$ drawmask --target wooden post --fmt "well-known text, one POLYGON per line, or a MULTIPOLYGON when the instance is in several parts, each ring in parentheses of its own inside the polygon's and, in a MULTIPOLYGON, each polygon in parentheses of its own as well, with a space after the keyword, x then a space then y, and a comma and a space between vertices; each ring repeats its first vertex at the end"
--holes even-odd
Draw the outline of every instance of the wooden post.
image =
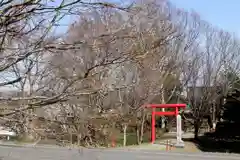
POLYGON ((169 140, 167 140, 166 145, 166 151, 169 151, 169 140))
POLYGON ((111 141, 111 145, 112 147, 116 147, 116 144, 114 136, 112 136, 111 141))

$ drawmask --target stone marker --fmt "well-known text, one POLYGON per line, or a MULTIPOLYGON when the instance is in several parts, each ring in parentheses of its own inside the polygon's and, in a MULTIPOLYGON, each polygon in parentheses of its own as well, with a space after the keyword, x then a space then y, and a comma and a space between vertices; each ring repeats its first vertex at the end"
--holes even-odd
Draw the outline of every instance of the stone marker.
POLYGON ((175 147, 183 148, 184 147, 184 143, 182 139, 182 120, 181 115, 177 115, 177 144, 176 142, 175 147))

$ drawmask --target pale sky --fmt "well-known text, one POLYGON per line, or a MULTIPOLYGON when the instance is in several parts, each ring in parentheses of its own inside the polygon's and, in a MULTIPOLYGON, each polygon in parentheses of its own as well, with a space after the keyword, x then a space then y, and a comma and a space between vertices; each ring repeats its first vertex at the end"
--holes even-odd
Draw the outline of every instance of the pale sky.
MULTIPOLYGON (((178 8, 182 8, 189 11, 193 10, 197 12, 201 17, 201 19, 205 20, 218 27, 226 30, 227 31, 235 33, 240 36, 240 18, 237 16, 240 16, 240 10, 239 8, 240 4, 240 0, 188 0, 169 0, 178 8)), ((62 26, 56 31, 60 32, 64 32, 68 29, 67 24, 68 24, 74 21, 74 18, 69 17, 71 16, 66 16, 61 22, 62 26)), ((53 2, 56 3, 57 1, 53 2)))
POLYGON ((240 37, 240 17, 239 19, 240 13, 240 0, 190 0, 169 0, 179 8, 183 8, 190 11, 192 9, 198 13, 202 18, 203 19, 217 26, 230 32, 234 32, 235 33, 240 37))

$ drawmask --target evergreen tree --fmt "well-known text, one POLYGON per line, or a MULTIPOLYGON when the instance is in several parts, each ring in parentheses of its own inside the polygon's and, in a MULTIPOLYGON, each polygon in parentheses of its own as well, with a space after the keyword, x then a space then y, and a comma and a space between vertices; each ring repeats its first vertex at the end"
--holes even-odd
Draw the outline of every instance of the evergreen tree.
POLYGON ((229 71, 225 74, 226 85, 227 83, 228 87, 226 98, 226 102, 223 106, 223 113, 221 117, 224 121, 217 124, 216 129, 216 135, 221 137, 228 138, 234 138, 239 137, 240 133, 240 114, 239 116, 240 110, 240 78, 235 72, 229 71))
POLYGON ((227 122, 235 123, 239 122, 240 124, 240 114, 239 116, 240 110, 240 78, 235 72, 229 71, 228 71, 226 75, 227 84, 230 89, 229 90, 227 93, 226 100, 226 102, 223 107, 223 115, 222 117, 224 121, 229 121, 227 122))

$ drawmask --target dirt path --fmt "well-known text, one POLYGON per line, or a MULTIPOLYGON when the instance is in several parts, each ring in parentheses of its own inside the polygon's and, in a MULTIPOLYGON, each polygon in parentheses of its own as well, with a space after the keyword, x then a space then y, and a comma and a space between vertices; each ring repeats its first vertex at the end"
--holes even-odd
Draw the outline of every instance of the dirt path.
MULTIPOLYGON (((139 145, 135 145, 123 147, 128 149, 145 150, 159 150, 164 151, 162 150, 167 150, 166 145, 164 145, 169 141, 173 144, 177 143, 176 142, 175 133, 170 133, 162 136, 161 139, 156 140, 155 144, 147 143, 139 145)), ((171 146, 170 151, 185 152, 190 152, 188 153, 197 152, 201 152, 196 145, 192 142, 184 142, 185 146, 184 148, 180 148, 172 147, 171 146)), ((184 138, 189 138, 193 137, 193 135, 192 133, 188 133, 183 135, 184 138)), ((121 147, 119 148, 124 148, 122 147, 121 147)))

